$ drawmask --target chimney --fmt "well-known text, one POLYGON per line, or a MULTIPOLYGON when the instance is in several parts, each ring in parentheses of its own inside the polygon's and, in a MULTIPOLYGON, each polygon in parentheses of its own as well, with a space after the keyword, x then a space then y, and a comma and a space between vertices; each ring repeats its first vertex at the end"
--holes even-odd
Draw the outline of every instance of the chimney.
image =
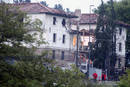
POLYGON ((76 9, 74 13, 77 17, 78 16, 77 20, 80 20, 81 14, 81 9, 76 9))

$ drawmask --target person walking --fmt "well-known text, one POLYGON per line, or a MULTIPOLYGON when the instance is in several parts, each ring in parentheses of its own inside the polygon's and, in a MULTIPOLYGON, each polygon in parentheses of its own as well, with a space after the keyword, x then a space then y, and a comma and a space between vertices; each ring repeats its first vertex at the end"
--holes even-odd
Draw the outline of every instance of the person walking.
POLYGON ((104 73, 102 73, 102 81, 105 81, 106 79, 106 74, 104 73))
POLYGON ((96 81, 98 76, 96 72, 94 73, 93 74, 93 78, 96 83, 96 81))

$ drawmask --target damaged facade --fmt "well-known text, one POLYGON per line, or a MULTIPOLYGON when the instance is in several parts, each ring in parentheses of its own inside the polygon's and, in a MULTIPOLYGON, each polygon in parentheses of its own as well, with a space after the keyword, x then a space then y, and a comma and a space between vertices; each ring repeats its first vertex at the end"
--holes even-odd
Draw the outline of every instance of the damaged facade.
MULTIPOLYGON (((85 51, 89 52, 87 51, 88 49, 89 40, 90 38, 90 42, 93 43, 95 42, 94 32, 96 28, 97 24, 98 15, 93 13, 94 14, 82 14, 80 10, 78 9, 76 10, 75 11, 75 15, 78 16, 79 19, 78 20, 76 19, 71 20, 72 24, 72 28, 73 30, 76 29, 76 25, 77 27, 76 23, 79 22, 79 30, 81 34, 80 39, 81 37, 81 42, 79 43, 81 43, 80 47, 80 51, 85 51)), ((124 68, 125 66, 125 62, 126 46, 126 33, 127 35, 126 30, 129 26, 130 28, 130 25, 124 23, 119 21, 117 21, 116 26, 117 24, 116 29, 116 52, 117 60, 115 66, 115 68, 120 69, 124 68)))
POLYGON ((45 56, 48 58, 55 59, 57 61, 58 65, 63 67, 69 63, 74 63, 74 59, 73 55, 75 50, 76 50, 76 46, 75 48, 72 43, 74 34, 70 34, 71 29, 70 28, 70 24, 69 20, 72 18, 74 18, 78 17, 72 14, 69 14, 61 10, 57 10, 52 8, 47 7, 39 3, 22 3, 20 4, 15 4, 13 5, 19 7, 20 10, 27 13, 27 16, 33 21, 37 19, 40 19, 42 21, 42 25, 41 28, 43 29, 44 33, 43 32, 43 37, 45 40, 46 44, 43 44, 39 46, 36 52, 37 54, 41 54, 44 51, 48 51, 48 55, 45 56))
MULTIPOLYGON (((39 19, 42 21, 42 25, 41 28, 42 28, 44 32, 43 36, 45 40, 46 43, 47 41, 47 44, 42 44, 36 52, 38 54, 42 53, 42 51, 48 51, 48 53, 47 58, 51 58, 56 60, 58 63, 57 65, 65 67, 68 63, 74 63, 75 61, 75 55, 74 57, 76 50, 76 42, 77 20, 79 23, 80 38, 79 41, 79 50, 84 51, 87 53, 88 47, 89 38, 90 40, 90 42, 94 43, 95 41, 94 32, 96 28, 97 24, 97 20, 98 16, 97 14, 81 14, 81 12, 80 10, 76 10, 74 14, 70 14, 65 12, 61 10, 58 10, 44 6, 39 3, 22 3, 20 4, 15 4, 15 6, 18 6, 20 10, 26 12, 28 17, 30 17, 32 20, 39 19), (90 35, 90 38, 89 37, 90 35)), ((117 26, 118 24, 116 35, 116 46, 117 62, 115 66, 115 68, 120 68, 125 67, 125 53, 126 31, 126 27, 130 27, 130 26, 127 25, 120 22, 118 22, 117 26)))

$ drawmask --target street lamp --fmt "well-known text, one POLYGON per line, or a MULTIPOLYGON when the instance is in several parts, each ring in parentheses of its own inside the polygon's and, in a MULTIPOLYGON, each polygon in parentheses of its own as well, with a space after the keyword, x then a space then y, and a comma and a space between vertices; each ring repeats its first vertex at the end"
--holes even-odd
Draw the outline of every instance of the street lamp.
POLYGON ((88 49, 88 53, 89 51, 88 56, 89 54, 88 59, 88 63, 87 68, 88 76, 89 78, 89 67, 90 63, 89 65, 90 61, 90 35, 91 23, 90 24, 91 20, 90 22, 91 18, 90 15, 91 17, 91 7, 95 6, 94 5, 90 5, 89 8, 89 14, 90 12, 89 17, 89 38, 88 49))

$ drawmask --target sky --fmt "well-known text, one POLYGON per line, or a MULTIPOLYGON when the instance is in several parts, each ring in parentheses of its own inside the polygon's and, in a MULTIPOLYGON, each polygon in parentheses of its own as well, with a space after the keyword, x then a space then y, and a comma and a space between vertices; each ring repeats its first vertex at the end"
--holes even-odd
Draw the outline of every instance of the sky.
MULTIPOLYGON (((91 13, 94 11, 92 10, 96 8, 101 4, 101 0, 32 0, 32 2, 37 2, 44 1, 48 2, 46 3, 49 4, 49 7, 54 7, 55 4, 60 4, 64 7, 62 8, 68 8, 72 11, 75 11, 75 9, 81 9, 81 12, 84 13, 89 13, 90 11, 89 7, 90 9, 90 5, 95 5, 91 7, 91 13)), ((104 2, 107 2, 109 0, 104 0, 104 2)))
MULTIPOLYGON (((91 7, 91 13, 92 13, 94 9, 98 7, 101 3, 101 0, 31 0, 31 2, 35 2, 46 1, 47 3, 48 5, 49 3, 49 7, 54 7, 55 4, 60 4, 64 7, 62 8, 69 8, 71 12, 72 11, 75 11, 75 9, 81 9, 81 12, 84 13, 90 13, 90 5, 95 5, 91 7)), ((4 0, 7 1, 11 2, 14 0, 4 0)), ((106 2, 110 0, 102 0, 106 3, 106 2)), ((120 1, 118 0, 112 0, 115 1, 120 1)))

